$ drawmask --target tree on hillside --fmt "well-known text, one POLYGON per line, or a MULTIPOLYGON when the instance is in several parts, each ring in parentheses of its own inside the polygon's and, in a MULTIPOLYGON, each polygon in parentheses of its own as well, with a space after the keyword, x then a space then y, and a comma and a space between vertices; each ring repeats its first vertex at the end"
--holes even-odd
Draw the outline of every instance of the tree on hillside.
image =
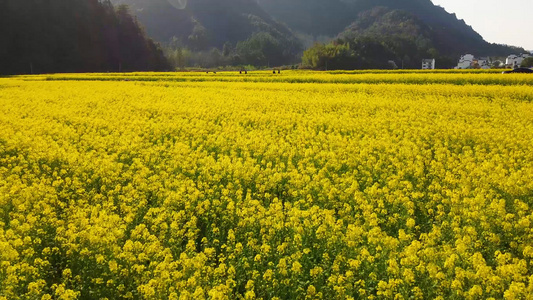
POLYGON ((528 68, 532 68, 533 66, 533 57, 529 57, 525 59, 524 59, 521 64, 521 67, 528 68))
POLYGON ((278 66, 284 64, 290 59, 285 51, 285 48, 290 46, 283 43, 278 39, 277 39, 267 32, 260 32, 253 35, 247 40, 237 43, 236 51, 241 60, 241 64, 250 64, 258 66, 278 66))
POLYGON ((302 59, 302 64, 307 67, 320 70, 337 69, 343 69, 342 66, 347 64, 356 60, 354 51, 353 53, 350 48, 349 44, 336 44, 332 43, 325 45, 317 42, 314 46, 304 52, 302 59))
POLYGON ((59 0, 36 1, 4 0, 0 3, 0 72, 5 74, 61 72, 126 71, 163 70, 169 67, 159 46, 149 39, 125 6, 115 9, 109 0, 73 0, 69 1, 59 0))

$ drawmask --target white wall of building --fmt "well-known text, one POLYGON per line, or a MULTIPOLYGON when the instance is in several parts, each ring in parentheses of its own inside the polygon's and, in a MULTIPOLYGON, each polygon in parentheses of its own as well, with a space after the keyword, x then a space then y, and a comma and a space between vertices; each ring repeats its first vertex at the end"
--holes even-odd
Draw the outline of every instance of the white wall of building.
POLYGON ((423 60, 422 61, 422 69, 435 69, 435 59, 425 59, 423 60))
POLYGON ((471 68, 475 57, 471 54, 466 54, 462 56, 461 57, 456 68, 457 69, 464 69, 471 68))
POLYGON ((515 55, 511 55, 507 57, 506 62, 506 66, 514 68, 515 67, 519 67, 525 58, 531 57, 531 55, 526 53, 526 54, 515 55))

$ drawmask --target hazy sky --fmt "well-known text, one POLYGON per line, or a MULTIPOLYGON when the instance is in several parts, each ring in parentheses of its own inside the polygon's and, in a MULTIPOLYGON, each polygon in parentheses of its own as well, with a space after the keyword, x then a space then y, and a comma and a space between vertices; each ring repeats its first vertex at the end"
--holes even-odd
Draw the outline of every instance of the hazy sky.
POLYGON ((506 44, 523 47, 528 50, 533 50, 533 0, 432 0, 434 4, 444 7, 450 13, 455 13, 459 19, 464 19, 467 24, 470 25, 489 42, 506 44))

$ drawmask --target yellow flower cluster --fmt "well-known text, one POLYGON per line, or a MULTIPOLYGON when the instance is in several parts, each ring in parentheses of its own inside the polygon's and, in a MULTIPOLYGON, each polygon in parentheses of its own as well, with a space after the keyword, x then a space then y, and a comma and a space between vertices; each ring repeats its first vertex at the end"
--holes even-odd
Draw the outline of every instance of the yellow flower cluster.
POLYGON ((428 299, 533 299, 533 78, 523 75, 479 73, 349 73, 283 72, 279 76, 260 71, 249 75, 181 73, 87 74, 32 76, 0 78, 0 299, 428 299))

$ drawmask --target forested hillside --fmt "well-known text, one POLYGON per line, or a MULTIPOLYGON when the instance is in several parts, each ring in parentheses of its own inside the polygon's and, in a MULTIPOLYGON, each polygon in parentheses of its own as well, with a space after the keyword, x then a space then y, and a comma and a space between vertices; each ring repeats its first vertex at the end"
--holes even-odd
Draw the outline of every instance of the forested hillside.
POLYGON ((340 32, 348 25, 355 20, 356 16, 350 6, 340 0, 257 0, 259 5, 276 19, 286 24, 291 28, 299 32, 316 36, 324 35, 327 36, 335 36, 340 32))
POLYGON ((183 1, 184 5, 177 1, 157 0, 146 1, 140 0, 111 0, 116 4, 128 4, 151 36, 161 42, 174 48, 185 49, 195 52, 206 52, 206 60, 221 60, 217 63, 238 64, 277 65, 295 62, 303 49, 297 39, 287 27, 275 21, 259 6, 255 0, 205 0, 183 1))
POLYGON ((134 17, 129 12, 127 7, 122 6, 115 9, 109 0, 102 1, 94 0, 23 0, 2 0, 0 4, 0 73, 6 74, 29 73, 74 72, 163 70, 168 69, 168 64, 160 48, 150 39, 145 34, 134 17))
MULTIPOLYGON (((297 31, 317 37, 321 35, 335 36, 341 32, 348 26, 357 19, 359 14, 364 11, 369 10, 377 6, 381 6, 391 8, 401 8, 412 12, 413 7, 410 2, 418 0, 374 0, 370 1, 364 0, 257 0, 259 5, 262 7, 276 19, 287 24, 290 27, 297 31)), ((430 0, 420 0, 430 2, 430 0)), ((415 7, 417 11, 421 10, 415 7)))
MULTIPOLYGON (((383 7, 377 7, 359 15, 356 22, 352 23, 336 40, 326 46, 318 44, 305 52, 303 59, 305 65, 320 69, 357 69, 380 68, 395 68, 399 67, 412 68, 419 68, 420 62, 424 57, 431 57, 438 58, 441 64, 447 59, 440 56, 431 37, 431 29, 424 23, 413 15, 403 10, 393 10, 383 7)), ((452 60, 447 64, 453 64, 452 60)))
POLYGON ((506 56, 512 53, 522 53, 525 49, 488 43, 472 27, 429 0, 72 0, 0 0, 0 73, 8 74, 23 73, 162 70, 192 67, 217 68, 223 66, 243 66, 272 67, 302 62, 307 66, 320 69, 333 68, 354 69, 401 67, 418 69, 422 58, 436 58, 438 68, 453 68, 461 54, 472 53, 478 56, 506 56), (315 41, 327 42, 312 46, 315 41), (162 48, 151 39, 161 43, 162 48))
MULTIPOLYGON (((363 35, 367 37, 376 33, 381 34, 380 30, 376 30, 376 27, 384 27, 378 24, 368 27, 370 32, 363 32, 359 18, 367 16, 375 7, 382 7, 392 10, 401 10, 411 15, 426 28, 423 33, 424 39, 432 41, 432 45, 441 55, 455 58, 467 52, 482 56, 505 56, 516 50, 510 47, 488 43, 471 27, 462 20, 458 20, 456 16, 447 12, 441 7, 434 5, 431 0, 303 0, 258 0, 259 4, 274 17, 280 21, 303 33, 314 36, 327 35, 336 36, 342 32, 354 22, 359 23, 358 36, 363 35)), ((383 19, 370 19, 365 20, 373 23, 385 21, 387 26, 402 26, 401 23, 393 24, 383 19)), ((413 36, 414 41, 419 38, 417 36, 413 36)))

